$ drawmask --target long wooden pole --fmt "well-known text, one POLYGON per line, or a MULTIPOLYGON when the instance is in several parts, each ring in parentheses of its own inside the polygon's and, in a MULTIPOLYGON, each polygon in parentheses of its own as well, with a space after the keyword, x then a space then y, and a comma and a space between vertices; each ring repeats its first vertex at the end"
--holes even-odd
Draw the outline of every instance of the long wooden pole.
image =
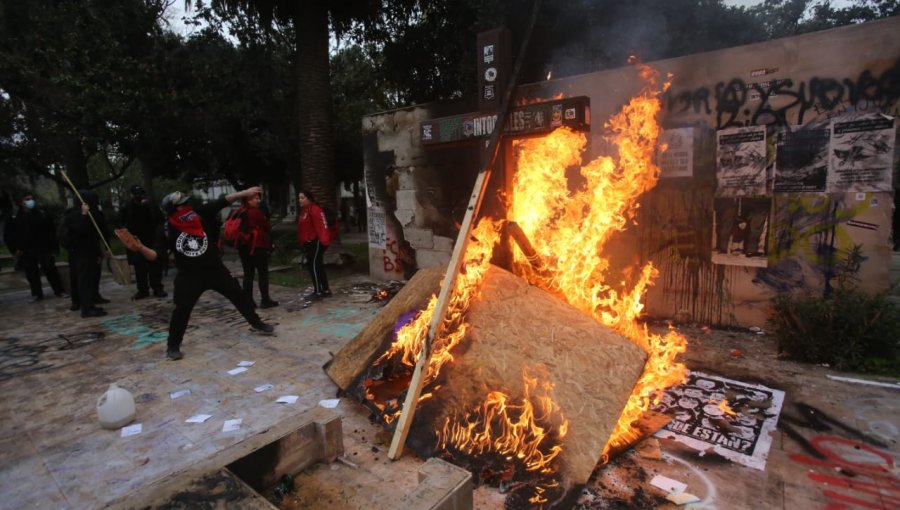
POLYGON ((463 260, 463 256, 477 216, 484 198, 484 193, 493 167, 499 154, 501 134, 505 128, 510 103, 540 7, 541 0, 535 0, 531 20, 523 41, 511 78, 504 92, 495 129, 491 135, 486 150, 490 156, 486 164, 478 174, 454 248, 435 308, 411 381, 387 456, 394 461, 401 456, 424 382, 424 373, 430 361, 432 343, 439 333, 463 260))

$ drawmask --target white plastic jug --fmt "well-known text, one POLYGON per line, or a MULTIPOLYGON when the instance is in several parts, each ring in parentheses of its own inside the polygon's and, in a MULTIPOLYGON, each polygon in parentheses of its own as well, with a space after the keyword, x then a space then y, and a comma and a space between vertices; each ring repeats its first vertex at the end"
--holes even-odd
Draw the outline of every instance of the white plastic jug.
POLYGON ((133 396, 130 392, 117 386, 114 382, 110 386, 106 393, 99 397, 97 403, 97 410, 101 426, 108 429, 117 429, 127 424, 133 420, 135 416, 135 405, 133 396))

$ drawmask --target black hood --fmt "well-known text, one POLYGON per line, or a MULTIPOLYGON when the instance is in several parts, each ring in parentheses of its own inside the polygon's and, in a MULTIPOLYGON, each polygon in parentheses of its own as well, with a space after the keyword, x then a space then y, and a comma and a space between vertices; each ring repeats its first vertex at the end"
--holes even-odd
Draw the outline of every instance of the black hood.
POLYGON ((89 205, 90 209, 98 209, 99 203, 99 197, 95 192, 90 190, 83 189, 78 191, 84 202, 89 205))

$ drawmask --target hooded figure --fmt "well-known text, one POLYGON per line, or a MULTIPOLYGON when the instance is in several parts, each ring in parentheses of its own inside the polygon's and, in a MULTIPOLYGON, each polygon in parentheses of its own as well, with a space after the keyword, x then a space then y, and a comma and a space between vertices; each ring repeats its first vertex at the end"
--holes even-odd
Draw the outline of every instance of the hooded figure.
POLYGON ((38 207, 31 192, 27 191, 21 195, 18 214, 6 222, 4 237, 7 246, 24 268, 27 279, 31 288, 32 299, 37 302, 44 298, 41 274, 43 272, 56 295, 61 297, 65 295, 61 280, 55 265, 54 255, 58 250, 54 221, 38 207))
POLYGON ((108 238, 108 228, 105 217, 99 209, 99 197, 94 191, 82 189, 79 194, 84 202, 68 210, 64 219, 69 238, 68 243, 71 285, 72 310, 81 310, 81 317, 95 317, 105 315, 105 310, 95 306, 95 303, 109 303, 99 293, 99 283, 103 257, 101 233, 108 238))
MULTIPOLYGON (((136 185, 130 189, 131 199, 122 207, 120 223, 133 235, 146 245, 152 245, 157 231, 162 222, 162 217, 156 205, 150 202, 143 187, 136 185)), ((137 291, 131 298, 137 300, 149 297, 151 288, 154 296, 162 298, 167 296, 162 281, 165 260, 148 261, 138 254, 129 251, 127 254, 129 263, 134 267, 134 273, 137 291)))

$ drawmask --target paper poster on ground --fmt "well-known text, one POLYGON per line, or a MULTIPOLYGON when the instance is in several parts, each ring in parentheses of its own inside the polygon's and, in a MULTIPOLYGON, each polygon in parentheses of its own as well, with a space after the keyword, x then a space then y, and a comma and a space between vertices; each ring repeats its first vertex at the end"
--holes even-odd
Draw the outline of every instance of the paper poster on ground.
POLYGON ((718 183, 715 195, 725 197, 735 197, 761 195, 766 194, 766 131, 764 126, 754 126, 741 128, 726 129, 717 132, 717 177, 718 183))
POLYGON ((715 198, 714 203, 712 243, 712 262, 716 264, 758 267, 767 267, 770 214, 772 203, 771 197, 743 197, 741 198, 715 198))
POLYGON ((673 439, 699 451, 713 450, 721 456, 754 469, 764 470, 772 441, 770 434, 775 430, 784 399, 784 392, 756 384, 752 384, 692 371, 684 384, 673 386, 665 390, 659 405, 651 408, 674 418, 656 436, 673 439))
POLYGON ((857 192, 892 191, 893 158, 896 134, 894 118, 880 114, 846 115, 832 120, 829 156, 830 160, 827 191, 832 192, 857 192))
POLYGON ((694 127, 667 129, 660 133, 658 140, 660 146, 666 145, 666 150, 658 154, 658 165, 660 169, 660 178, 692 177, 693 173, 693 139, 694 127))
POLYGON ((826 188, 826 182, 828 174, 828 160, 830 136, 830 127, 826 125, 820 126, 792 126, 781 129, 776 135, 776 147, 774 192, 824 192, 826 188))

